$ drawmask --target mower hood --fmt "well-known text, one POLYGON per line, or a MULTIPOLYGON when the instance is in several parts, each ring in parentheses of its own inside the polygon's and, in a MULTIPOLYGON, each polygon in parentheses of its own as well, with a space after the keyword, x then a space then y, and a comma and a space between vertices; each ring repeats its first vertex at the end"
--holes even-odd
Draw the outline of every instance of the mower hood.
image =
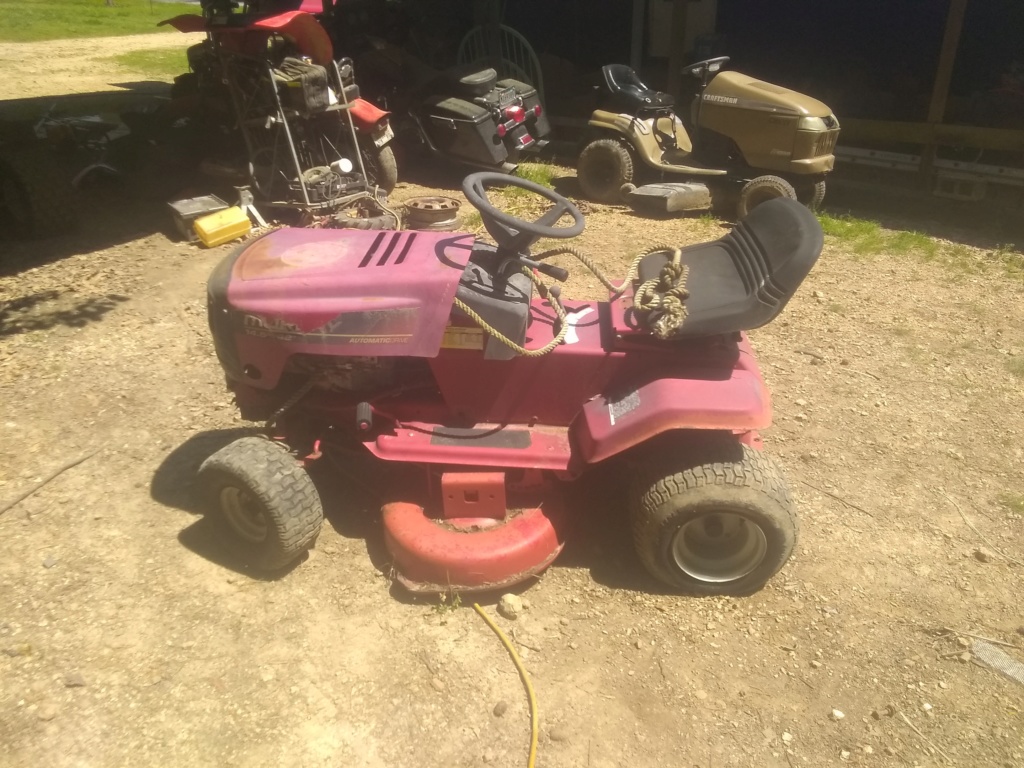
POLYGON ((831 110, 826 104, 804 94, 733 71, 723 71, 713 78, 703 93, 702 99, 706 104, 710 104, 803 117, 826 117, 831 115, 831 110))
POLYGON ((208 282, 208 313, 218 355, 230 378, 244 379, 254 387, 270 389, 276 385, 289 357, 295 354, 359 357, 434 357, 438 354, 458 284, 471 255, 474 237, 464 234, 392 231, 348 231, 313 229, 279 229, 237 250, 215 269, 208 282))

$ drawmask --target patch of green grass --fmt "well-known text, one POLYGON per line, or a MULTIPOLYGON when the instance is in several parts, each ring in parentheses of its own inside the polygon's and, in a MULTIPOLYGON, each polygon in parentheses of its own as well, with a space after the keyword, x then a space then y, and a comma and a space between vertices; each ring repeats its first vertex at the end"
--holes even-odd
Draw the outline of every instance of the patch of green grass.
POLYGON ((482 217, 478 211, 472 210, 474 211, 470 211, 461 218, 460 227, 465 229, 474 230, 482 226, 482 217))
POLYGON ((874 238, 880 233, 881 227, 877 222, 855 218, 848 215, 833 216, 827 213, 819 213, 818 217, 825 235, 830 235, 846 242, 854 242, 874 238))
POLYGON ((876 222, 847 215, 835 215, 820 213, 818 217, 825 234, 838 240, 855 255, 886 255, 911 256, 925 262, 938 262, 951 270, 950 278, 955 282, 963 280, 966 275, 981 274, 991 267, 996 267, 1008 276, 1024 279, 1024 254, 1013 245, 1004 245, 986 252, 971 249, 964 245, 944 242, 915 231, 886 229, 876 222))
POLYGON ((553 181, 558 170, 553 166, 542 163, 525 162, 520 164, 516 171, 516 176, 552 189, 553 189, 553 181))
POLYGON ((975 254, 967 246, 958 243, 949 245, 945 250, 943 255, 948 263, 965 271, 970 271, 976 268, 976 261, 975 254))
POLYGON ((103 0, 0 0, 0 42, 26 42, 72 38, 105 37, 168 31, 179 34, 169 26, 157 27, 156 22, 185 13, 199 13, 198 6, 176 3, 154 3, 147 0, 114 0, 114 6, 106 6, 103 0))
MULTIPOLYGON (((525 162, 520 164, 515 172, 515 176, 535 183, 553 190, 553 181, 560 169, 544 163, 525 162)), ((541 204, 541 200, 533 193, 521 188, 509 186, 501 190, 500 194, 508 201, 519 201, 528 200, 532 203, 541 204)))
POLYGON ((1004 244, 990 252, 990 257, 1001 266, 1007 275, 1024 278, 1024 254, 1012 245, 1004 244))
POLYGON ((1010 512, 1014 514, 1024 514, 1024 495, 1012 493, 1001 493, 997 499, 999 504, 1005 508, 1010 512))
POLYGON ((441 616, 458 610, 462 606, 461 596, 449 588, 448 592, 439 593, 439 601, 433 607, 434 612, 441 616))
POLYGON ((189 70, 185 48, 159 48, 124 52, 110 58, 110 60, 127 69, 144 74, 154 79, 172 81, 174 77, 189 70))
POLYGON ((1021 379, 1024 379, 1024 356, 1016 356, 1008 359, 1005 364, 1007 370, 1014 376, 1021 379))
POLYGON ((897 231, 888 239, 886 250, 901 254, 916 252, 928 260, 932 260, 936 255, 939 249, 938 243, 926 235, 912 231, 897 231))

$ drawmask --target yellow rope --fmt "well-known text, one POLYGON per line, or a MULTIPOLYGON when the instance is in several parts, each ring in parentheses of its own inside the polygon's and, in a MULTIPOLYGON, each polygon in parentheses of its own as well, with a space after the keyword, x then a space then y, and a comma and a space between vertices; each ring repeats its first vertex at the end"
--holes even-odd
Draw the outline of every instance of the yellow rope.
MULTIPOLYGON (((637 255, 631 264, 624 280, 616 286, 584 252, 572 246, 559 246, 531 257, 539 261, 563 254, 570 254, 583 263, 611 293, 613 299, 622 295, 636 278, 640 262, 651 253, 670 252, 672 256, 662 269, 658 277, 648 280, 635 290, 633 304, 654 334, 661 339, 669 339, 681 326, 686 316, 685 300, 690 296, 685 287, 689 267, 681 264, 681 250, 672 246, 656 245, 637 255)), ((552 298, 550 302, 560 321, 560 332, 550 341, 539 349, 528 349, 513 341, 491 326, 476 312, 456 297, 453 303, 485 331, 518 354, 529 357, 538 357, 548 354, 563 341, 568 331, 567 317, 559 300, 552 298)), ((548 289, 531 270, 524 268, 523 272, 531 279, 543 298, 548 298, 548 289)))
POLYGON ((502 630, 498 627, 479 604, 474 602, 473 606, 476 611, 497 635, 510 655, 518 671, 527 693, 530 707, 531 727, 531 740, 527 768, 534 768, 536 756, 538 737, 538 716, 536 699, 530 679, 514 647, 502 630))
MULTIPOLYGON (((491 326, 476 312, 457 297, 453 300, 455 305, 490 335, 520 355, 528 357, 538 357, 548 354, 564 340, 569 328, 566 315, 560 301, 552 296, 549 301, 560 321, 560 329, 557 335, 541 348, 533 349, 528 349, 513 341, 491 326)), ((542 298, 548 298, 548 288, 534 275, 532 271, 524 268, 523 271, 537 287, 542 298)))
POLYGON ((681 327, 686 317, 685 300, 690 296, 685 286, 688 275, 688 266, 681 264, 681 249, 667 247, 654 249, 648 253, 670 251, 672 255, 660 271, 658 276, 647 281, 638 287, 634 294, 633 305, 637 312, 641 314, 646 324, 658 339, 669 339, 681 327))

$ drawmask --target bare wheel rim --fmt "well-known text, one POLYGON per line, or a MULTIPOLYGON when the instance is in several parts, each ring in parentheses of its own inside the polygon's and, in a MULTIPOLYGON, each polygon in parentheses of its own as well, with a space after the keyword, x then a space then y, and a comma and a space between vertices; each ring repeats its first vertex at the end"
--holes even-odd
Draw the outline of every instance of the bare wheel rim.
POLYGON ((767 553, 767 539, 761 527, 746 517, 732 512, 720 511, 703 514, 689 521, 679 528, 672 540, 670 547, 672 556, 677 566, 690 577, 699 581, 711 583, 725 583, 740 579, 754 571, 763 561, 767 553))
POLYGON ((267 536, 268 526, 266 517, 259 503, 245 490, 232 486, 222 488, 220 495, 220 505, 227 522, 238 535, 247 541, 258 544, 264 542, 267 536))

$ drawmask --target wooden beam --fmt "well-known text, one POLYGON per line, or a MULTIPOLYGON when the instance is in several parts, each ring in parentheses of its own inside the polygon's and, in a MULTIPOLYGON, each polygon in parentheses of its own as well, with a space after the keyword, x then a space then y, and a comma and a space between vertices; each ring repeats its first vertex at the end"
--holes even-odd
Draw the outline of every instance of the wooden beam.
POLYGON ((682 79, 681 69, 688 63, 685 58, 687 53, 685 49, 688 6, 690 0, 673 0, 671 23, 671 32, 669 56, 667 86, 667 92, 679 98, 682 79))
POLYGON ((633 7, 631 37, 630 58, 630 66, 638 72, 642 64, 643 58, 645 19, 645 15, 648 3, 647 0, 633 0, 633 7))
MULTIPOLYGON (((945 115, 949 89, 968 0, 950 0, 946 26, 938 63, 927 120, 930 125, 940 125, 945 115)), ((920 168, 920 180, 925 186, 930 185, 933 165, 936 155, 937 144, 933 140, 925 145, 920 168)))
POLYGON ((1002 129, 974 126, 933 123, 884 121, 843 118, 839 144, 856 147, 860 142, 871 143, 904 143, 925 146, 952 146, 1003 151, 1024 152, 1024 130, 1002 129))
POLYGON ((968 0, 950 0, 950 3, 945 32, 936 73, 927 121, 931 123, 942 123, 946 107, 951 79, 968 0))

